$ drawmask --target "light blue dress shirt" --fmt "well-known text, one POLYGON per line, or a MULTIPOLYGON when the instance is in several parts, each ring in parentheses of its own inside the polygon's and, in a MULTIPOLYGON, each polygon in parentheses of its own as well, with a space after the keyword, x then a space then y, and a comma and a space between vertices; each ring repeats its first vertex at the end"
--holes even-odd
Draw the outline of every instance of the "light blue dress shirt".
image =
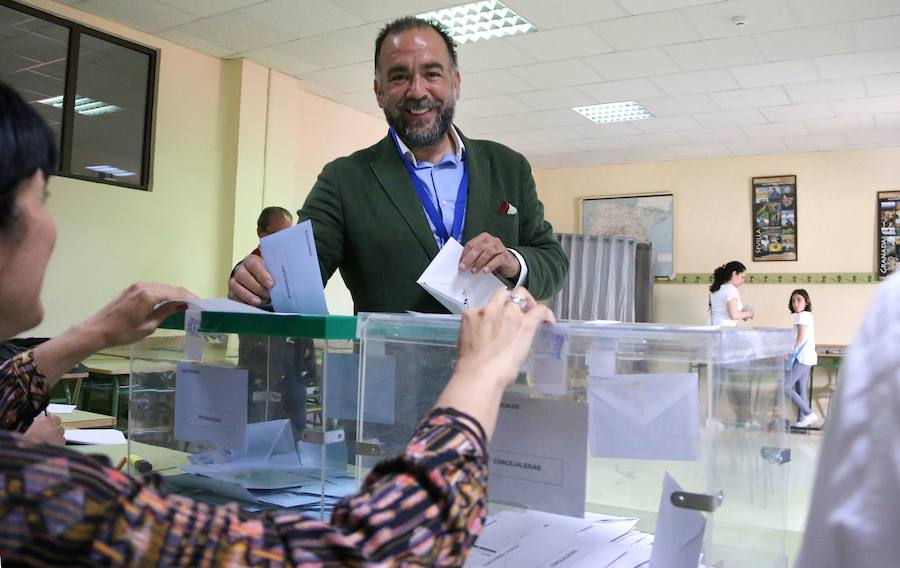
MULTIPOLYGON (((453 225, 458 190, 464 173, 465 163, 465 146, 455 127, 451 127, 450 132, 456 148, 456 153, 446 153, 437 164, 417 160, 411 150, 397 137, 398 145, 405 160, 412 165, 416 175, 425 185, 433 204, 442 217, 445 227, 449 233, 453 225)), ((524 284, 527 274, 527 267, 521 255, 513 249, 507 249, 515 255, 520 264, 520 272, 519 277, 515 285, 520 286, 524 284)), ((438 248, 442 246, 441 240, 430 217, 426 215, 438 248)))

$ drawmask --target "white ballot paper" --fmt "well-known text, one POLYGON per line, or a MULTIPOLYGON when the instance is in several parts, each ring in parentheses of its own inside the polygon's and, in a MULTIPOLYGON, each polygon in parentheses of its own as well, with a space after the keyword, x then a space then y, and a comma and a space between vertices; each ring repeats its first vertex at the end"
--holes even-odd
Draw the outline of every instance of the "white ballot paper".
POLYGON ((128 443, 122 432, 113 428, 103 428, 101 429, 65 429, 64 436, 66 443, 71 444, 96 445, 118 445, 128 443))
POLYGON ((269 290, 274 309, 278 312, 313 314, 328 314, 311 221, 304 221, 290 228, 271 234, 260 239, 260 249, 265 266, 274 281, 274 286, 269 290))
POLYGON ((68 414, 72 413, 76 409, 76 405, 61 404, 55 403, 49 403, 46 409, 47 412, 53 414, 68 414))
POLYGON ((650 568, 696 568, 699 563, 706 520, 700 512, 675 506, 671 500, 671 494, 682 489, 667 471, 664 479, 650 561, 650 568))
POLYGON ((588 377, 588 400, 590 411, 590 443, 592 457, 665 460, 696 460, 700 458, 698 377, 696 373, 614 375, 603 377, 588 377))
POLYGON ((467 309, 485 305, 496 291, 506 289, 506 285, 493 274, 480 272, 474 275, 469 271, 459 271, 459 264, 463 249, 462 245, 451 237, 416 282, 427 291, 453 314, 460 314, 467 309))
POLYGON ((579 517, 583 516, 585 504, 587 455, 587 409, 584 403, 550 399, 531 399, 506 395, 501 403, 496 429, 489 447, 490 500, 495 502, 518 505, 547 512, 579 517))
POLYGON ((176 367, 175 416, 174 426, 175 436, 180 440, 216 444, 220 447, 242 451, 246 449, 247 419, 248 370, 244 369, 221 367, 191 363, 179 363, 176 367))

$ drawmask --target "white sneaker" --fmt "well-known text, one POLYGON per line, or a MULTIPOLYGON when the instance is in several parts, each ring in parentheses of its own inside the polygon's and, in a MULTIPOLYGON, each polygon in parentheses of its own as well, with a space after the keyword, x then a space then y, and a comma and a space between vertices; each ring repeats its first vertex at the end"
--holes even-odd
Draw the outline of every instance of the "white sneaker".
POLYGON ((819 420, 819 417, 813 412, 804 417, 793 425, 794 427, 799 428, 806 428, 811 426, 819 420))

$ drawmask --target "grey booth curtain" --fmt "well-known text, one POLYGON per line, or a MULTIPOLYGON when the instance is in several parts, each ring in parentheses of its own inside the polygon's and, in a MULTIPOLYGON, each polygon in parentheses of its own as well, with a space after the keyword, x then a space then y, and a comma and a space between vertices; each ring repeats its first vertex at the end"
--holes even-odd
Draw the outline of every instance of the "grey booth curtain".
POLYGON ((561 291, 547 303, 559 319, 584 320, 606 319, 626 322, 650 321, 650 305, 653 281, 652 246, 646 243, 639 243, 630 238, 577 234, 557 234, 556 236, 569 258, 569 275, 561 291))

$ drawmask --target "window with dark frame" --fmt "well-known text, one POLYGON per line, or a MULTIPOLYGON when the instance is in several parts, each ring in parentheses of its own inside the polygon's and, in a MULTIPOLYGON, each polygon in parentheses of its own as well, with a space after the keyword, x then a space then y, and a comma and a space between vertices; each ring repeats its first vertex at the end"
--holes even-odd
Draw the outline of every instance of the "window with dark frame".
POLYGON ((0 79, 18 91, 47 121, 58 136, 61 159, 57 175, 143 190, 149 190, 152 120, 157 58, 156 51, 9 0, 0 0, 0 79))

